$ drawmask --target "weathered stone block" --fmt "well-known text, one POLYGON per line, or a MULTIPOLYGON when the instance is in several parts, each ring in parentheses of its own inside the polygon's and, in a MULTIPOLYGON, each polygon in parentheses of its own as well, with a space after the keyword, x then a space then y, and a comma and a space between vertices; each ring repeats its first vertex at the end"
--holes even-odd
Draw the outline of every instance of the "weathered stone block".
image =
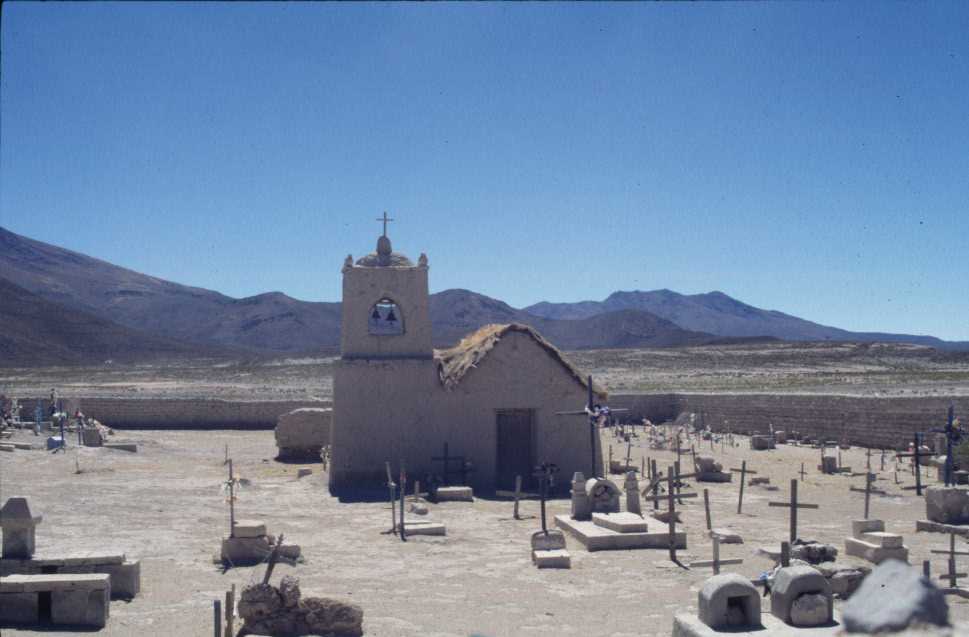
POLYGON ((109 616, 110 594, 110 586, 100 590, 86 590, 52 591, 51 596, 51 620, 53 624, 67 625, 86 626, 101 628, 105 626, 109 616))
POLYGON ((266 525, 263 522, 255 520, 236 520, 233 529, 233 536, 237 538, 256 538, 267 535, 266 525))
MULTIPOLYGON (((775 574, 771 594, 771 614, 788 624, 800 626, 816 626, 833 621, 833 600, 829 581, 817 570, 807 565, 799 565, 778 569, 775 574), (825 608, 824 621, 808 624, 796 624, 794 620, 804 621, 811 617, 816 617, 814 612, 801 612, 795 617, 791 615, 796 600, 803 595, 821 595, 825 601, 825 608)), ((815 607, 813 603, 806 604, 804 610, 815 607)))
POLYGON ((737 629, 749 627, 759 627, 761 613, 760 594, 749 580, 736 573, 726 573, 713 576, 705 582, 698 594, 698 616, 701 622, 714 629, 737 629))
POLYGON ((26 497, 16 496, 8 498, 0 511, 0 527, 3 533, 2 546, 2 558, 7 559, 28 559, 35 553, 35 530, 38 523, 42 520, 42 516, 32 516, 26 497))
POLYGON ((915 568, 896 560, 888 560, 874 569, 843 607, 842 621, 847 631, 871 634, 900 631, 915 624, 948 625, 948 606, 944 596, 931 581, 923 577, 915 568))
POLYGON ((268 556, 271 549, 267 536, 253 538, 244 538, 234 537, 222 539, 221 556, 222 560, 235 564, 249 564, 261 562, 268 556))
POLYGON ((643 517, 627 512, 621 512, 617 513, 592 513, 592 522, 598 526, 620 533, 641 532, 648 532, 648 526, 646 521, 643 517))
POLYGON ((569 569, 571 566, 571 558, 569 552, 563 549, 557 549, 553 550, 532 550, 532 560, 536 567, 541 568, 558 568, 569 569))
POLYGON ((474 500, 472 487, 468 486, 445 486, 443 487, 438 487, 435 492, 435 497, 438 502, 451 501, 465 501, 470 502, 474 500))
POLYGON ((590 478, 585 485, 585 490, 588 497, 591 509, 591 513, 618 513, 620 510, 620 497, 621 493, 616 484, 609 480, 598 478, 590 478))
POLYGON ((300 408, 279 416, 275 432, 276 443, 279 450, 279 458, 284 459, 304 459, 319 460, 322 448, 329 445, 332 423, 332 410, 328 408, 300 408))
POLYGON ((29 593, 6 593, 0 594, 0 624, 36 625, 39 621, 39 593, 31 592, 29 593))
POLYGON ((969 524, 969 490, 959 487, 932 486, 925 489, 926 515, 930 521, 946 524, 969 524))

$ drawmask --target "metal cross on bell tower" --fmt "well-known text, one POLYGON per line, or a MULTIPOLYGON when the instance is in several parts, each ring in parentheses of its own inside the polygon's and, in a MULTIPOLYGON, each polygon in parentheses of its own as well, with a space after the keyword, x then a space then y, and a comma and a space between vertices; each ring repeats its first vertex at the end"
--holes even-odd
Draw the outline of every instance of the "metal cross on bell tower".
POLYGON ((387 236, 387 223, 395 220, 393 218, 389 218, 387 213, 385 210, 382 217, 375 220, 383 222, 383 236, 387 236))

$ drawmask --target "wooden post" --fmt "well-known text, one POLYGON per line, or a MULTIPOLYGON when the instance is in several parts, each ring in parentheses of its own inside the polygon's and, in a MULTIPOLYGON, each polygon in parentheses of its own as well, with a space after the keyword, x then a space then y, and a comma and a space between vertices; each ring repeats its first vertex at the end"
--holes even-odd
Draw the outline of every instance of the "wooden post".
POLYGON ((222 637, 222 619, 221 600, 214 600, 213 604, 214 618, 214 637, 222 637))
POLYGON ((522 475, 516 475, 515 486, 514 508, 513 515, 514 519, 518 520, 520 519, 519 508, 519 503, 521 495, 522 483, 522 475))
POLYGON ((709 490, 706 488, 704 488, 703 493, 705 510, 706 522, 706 526, 708 531, 712 531, 712 524, 710 507, 709 496, 709 490))
POLYGON ((405 504, 406 482, 406 476, 405 463, 404 459, 401 459, 400 464, 400 475, 399 479, 400 487, 400 495, 399 502, 400 510, 399 514, 400 524, 400 534, 399 534, 401 541, 406 542, 405 517, 405 504))
POLYGON ((797 508, 819 509, 818 505, 814 504, 798 503, 797 483, 797 479, 791 479, 791 497, 790 502, 769 502, 768 507, 785 507, 790 508, 790 543, 794 544, 797 538, 797 508))
POLYGON ((800 472, 801 481, 803 482, 805 475, 804 463, 802 461, 801 466, 800 472))
POLYGON ((667 478, 668 484, 668 528, 669 550, 670 560, 676 562, 675 528, 676 520, 674 489, 674 466, 668 467, 668 474, 667 478))
POLYGON ((931 568, 929 560, 923 560, 923 576, 928 579, 931 579, 931 568))
POLYGON ((389 489, 389 499, 392 516, 392 526, 389 533, 393 534, 396 533, 397 529, 396 514, 396 485, 392 479, 392 475, 390 463, 389 461, 385 461, 385 466, 387 477, 387 485, 389 489))
POLYGON ((279 557, 279 552, 284 540, 284 535, 280 534, 275 545, 270 553, 266 570, 262 584, 269 584, 272 574, 279 557))
POLYGON ((234 511, 234 483, 233 462, 230 458, 228 462, 229 470, 229 494, 230 516, 230 532, 229 537, 233 539, 234 535, 235 520, 234 511))
POLYGON ((955 588, 957 585, 956 571, 955 556, 955 534, 950 532, 950 554, 948 562, 949 564, 949 576, 950 588, 955 588))
MULTIPOLYGON (((653 495, 658 495, 659 493, 658 475, 657 468, 657 464, 656 460, 651 460, 652 474, 652 479, 655 483, 653 495)), ((658 510, 659 506, 658 503, 658 499, 653 499, 653 506, 654 510, 658 510)))
POLYGON ((782 542, 781 547, 781 566, 786 567, 790 566, 790 558, 791 544, 788 542, 782 542))
POLYGON ((718 575, 720 571, 719 537, 715 536, 712 538, 713 544, 713 574, 718 575))
POLYGON ((742 509, 743 496, 745 481, 746 483, 746 461, 742 461, 742 465, 741 469, 739 491, 738 504, 737 513, 741 515, 742 509))
POLYGON ((232 590, 226 592, 225 607, 225 618, 226 626, 225 633, 227 637, 233 637, 234 633, 234 606, 235 584, 232 585, 232 590))

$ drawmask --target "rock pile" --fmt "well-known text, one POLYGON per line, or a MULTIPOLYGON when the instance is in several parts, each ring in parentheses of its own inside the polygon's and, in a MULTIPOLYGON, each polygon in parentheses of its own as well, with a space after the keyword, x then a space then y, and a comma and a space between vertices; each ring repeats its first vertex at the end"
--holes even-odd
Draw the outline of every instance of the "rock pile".
POLYGON ((357 637, 363 635, 363 610, 357 605, 329 598, 310 597, 302 598, 298 578, 284 575, 278 588, 268 584, 255 584, 243 588, 238 605, 238 612, 244 623, 242 630, 243 634, 268 635, 282 637, 293 637, 307 635, 324 635, 338 637, 357 637))

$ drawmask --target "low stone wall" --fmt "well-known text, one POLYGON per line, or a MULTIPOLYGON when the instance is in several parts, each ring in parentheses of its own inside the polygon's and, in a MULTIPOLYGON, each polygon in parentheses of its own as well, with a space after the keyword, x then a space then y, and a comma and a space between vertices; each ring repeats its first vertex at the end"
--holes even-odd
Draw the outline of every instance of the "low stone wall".
POLYGON ((630 409, 629 415, 636 418, 646 417, 657 423, 673 419, 681 412, 695 412, 699 420, 715 431, 732 431, 736 433, 769 433, 769 425, 773 424, 775 430, 794 431, 815 438, 839 440, 846 434, 850 443, 879 448, 896 448, 907 445, 914 433, 944 427, 948 406, 952 403, 965 422, 969 409, 969 397, 919 397, 887 398, 829 395, 742 394, 652 394, 642 395, 620 394, 611 396, 610 407, 630 409))
MULTIPOLYGON (((274 429, 279 416, 301 407, 331 407, 331 401, 233 401, 214 399, 178 399, 76 398, 65 399, 65 404, 70 403, 73 409, 80 408, 85 415, 95 418, 107 426, 119 429, 274 429)), ((23 406, 21 414, 24 420, 32 420, 37 399, 25 399, 20 401, 23 406)), ((49 401, 42 399, 45 405, 49 401)))

